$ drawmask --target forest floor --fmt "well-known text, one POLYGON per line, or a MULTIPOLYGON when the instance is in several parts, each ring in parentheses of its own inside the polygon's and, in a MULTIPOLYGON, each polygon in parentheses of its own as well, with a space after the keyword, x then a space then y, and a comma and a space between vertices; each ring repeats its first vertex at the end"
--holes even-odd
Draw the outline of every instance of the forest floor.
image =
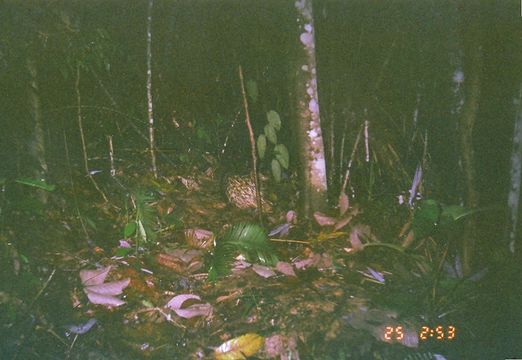
MULTIPOLYGON (((313 226, 304 228, 296 219, 292 201, 275 201, 274 211, 265 218, 264 236, 271 231, 276 234, 266 238, 277 259, 273 264, 242 256, 239 250, 230 264, 230 273, 209 280, 209 268, 215 259, 214 243, 223 241, 223 234, 239 224, 251 224, 257 222, 254 211, 238 209, 225 202, 219 182, 206 175, 195 177, 172 175, 138 185, 142 189, 153 188, 155 193, 126 191, 127 185, 110 193, 120 194, 119 202, 87 206, 84 199, 98 196, 96 193, 80 193, 73 189, 50 194, 45 205, 11 206, 9 216, 4 216, 5 229, 1 235, 0 342, 2 359, 460 359, 483 351, 471 345, 488 333, 475 315, 493 296, 490 288, 480 281, 467 280, 449 269, 457 260, 441 262, 440 254, 448 249, 428 245, 411 251, 400 250, 399 232, 408 220, 408 212, 347 206, 344 210, 333 209, 329 215, 319 213, 313 226)), ((244 231, 257 231, 254 225, 240 225, 244 231)), ((503 337, 503 346, 509 346, 511 339, 503 337)), ((482 321, 488 321, 495 316, 484 314, 482 321)))

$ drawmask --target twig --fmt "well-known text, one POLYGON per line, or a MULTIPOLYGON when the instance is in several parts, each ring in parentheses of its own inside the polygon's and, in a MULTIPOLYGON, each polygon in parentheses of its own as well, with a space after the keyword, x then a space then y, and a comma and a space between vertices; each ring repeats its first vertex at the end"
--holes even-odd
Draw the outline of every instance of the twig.
POLYGON ((297 240, 285 239, 273 238, 268 239, 271 241, 278 242, 296 243, 305 244, 310 244, 310 241, 297 240))
POLYGON ((106 138, 108 139, 109 149, 110 168, 110 174, 113 178, 116 174, 116 172, 114 164, 114 152, 112 139, 112 135, 110 135, 106 138))
POLYGON ((351 168, 360 139, 363 127, 363 125, 361 125, 360 129, 356 138, 356 140, 354 144, 350 158, 346 172, 341 190, 341 193, 345 193, 347 185, 349 179, 350 173, 351 168))
POLYGON ((262 225, 262 202, 261 197, 258 177, 257 170, 257 165, 256 148, 254 136, 249 114, 248 105, 244 83, 243 72, 240 64, 238 69, 239 75, 244 108, 245 112, 245 119, 247 127, 249 132, 249 136, 251 147, 252 165, 253 169, 256 192, 256 200, 258 212, 259 220, 262 225))
POLYGON ((44 285, 37 294, 36 296, 32 301, 29 306, 29 308, 31 308, 41 295, 43 292, 47 287, 54 276, 56 269, 53 269, 53 270, 47 280, 44 285))
POLYGON ((78 124, 79 128, 83 154, 84 166, 86 174, 89 178, 98 192, 100 193, 103 198, 105 202, 108 202, 108 198, 100 188, 95 180, 89 170, 88 161, 87 151, 84 133, 83 128, 83 123, 81 105, 80 82, 80 65, 79 62, 76 66, 76 80, 75 85, 77 105, 77 114, 78 124))
MULTIPOLYGON (((76 212, 82 228, 84 232, 89 246, 93 247, 95 246, 93 242, 90 238, 86 225, 83 219, 83 217, 79 208, 78 202, 77 191, 73 191, 73 199, 76 212)), ((65 155, 67 163, 70 181, 74 190, 75 187, 75 182, 74 182, 71 168, 71 164, 66 133, 64 130, 64 143, 65 155)))

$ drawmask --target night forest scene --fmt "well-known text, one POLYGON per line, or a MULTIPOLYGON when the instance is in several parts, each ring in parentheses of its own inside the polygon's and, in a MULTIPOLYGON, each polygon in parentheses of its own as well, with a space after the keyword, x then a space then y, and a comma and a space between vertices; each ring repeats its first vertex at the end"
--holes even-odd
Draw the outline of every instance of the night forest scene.
POLYGON ((243 0, 143 0, 139 1, 11 0, 0 2, 0 359, 118 360, 122 359, 447 360, 522 358, 522 266, 521 235, 522 117, 522 5, 521 1, 243 0))

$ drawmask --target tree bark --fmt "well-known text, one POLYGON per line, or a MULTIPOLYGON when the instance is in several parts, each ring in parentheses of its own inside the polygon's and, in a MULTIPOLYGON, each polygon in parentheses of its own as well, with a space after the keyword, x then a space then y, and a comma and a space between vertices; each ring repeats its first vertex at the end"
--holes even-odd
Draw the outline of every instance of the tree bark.
POLYGON ((309 219, 314 211, 326 208, 327 190, 325 155, 321 128, 317 82, 315 43, 315 31, 311 0, 299 0, 294 3, 297 17, 296 38, 297 45, 294 51, 294 56, 291 65, 291 77, 293 89, 291 93, 294 112, 293 116, 299 154, 301 189, 301 208, 303 216, 309 219))
MULTIPOLYGON (((460 141, 462 161, 462 169, 466 191, 465 195, 466 205, 470 208, 477 208, 479 204, 479 196, 476 186, 474 159, 473 138, 473 132, 478 112, 481 90, 481 81, 483 61, 482 49, 480 45, 480 39, 478 31, 472 31, 468 36, 471 41, 465 56, 467 56, 468 68, 466 72, 466 77, 468 80, 466 95, 459 124, 460 141)), ((477 232, 475 219, 471 217, 466 224, 462 247, 463 265, 463 270, 466 275, 471 273, 473 252, 475 248, 477 232)))
MULTIPOLYGON (((28 88, 28 100, 30 113, 33 123, 33 128, 32 137, 29 144, 29 152, 32 158, 33 163, 36 164, 33 175, 36 179, 43 180, 47 180, 48 172, 48 167, 45 156, 45 140, 41 112, 41 105, 38 82, 37 75, 37 67, 35 61, 32 59, 28 59, 26 65, 28 71, 30 76, 30 80, 28 88)), ((37 190, 39 199, 44 205, 47 201, 47 192, 42 189, 37 190)))

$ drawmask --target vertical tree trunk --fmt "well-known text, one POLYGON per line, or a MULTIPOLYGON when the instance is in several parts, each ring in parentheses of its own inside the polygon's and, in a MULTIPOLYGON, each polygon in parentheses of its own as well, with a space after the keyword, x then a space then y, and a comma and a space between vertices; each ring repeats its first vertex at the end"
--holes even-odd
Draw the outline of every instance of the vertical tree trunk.
POLYGON ((511 253, 516 254, 521 257, 522 253, 520 249, 516 249, 516 244, 520 195, 522 171, 522 84, 521 82, 518 97, 516 100, 517 109, 514 128, 513 139, 513 145, 511 159, 511 186, 508 193, 509 227, 509 233, 508 237, 509 241, 509 249, 511 253))
MULTIPOLYGON (((466 190, 466 205, 471 208, 476 208, 479 204, 479 196, 476 187, 473 141, 473 132, 478 112, 481 89, 481 79, 483 63, 482 50, 480 46, 480 38, 477 31, 473 31, 468 35, 471 40, 466 54, 468 65, 466 76, 468 82, 465 100, 459 124, 460 139, 462 160, 462 168, 466 190)), ((462 247, 463 262, 463 268, 464 274, 470 274, 472 265, 472 259, 477 236, 475 219, 471 217, 466 224, 462 247)))
MULTIPOLYGON (((48 170, 48 166, 45 157, 45 142, 41 111, 41 107, 39 90, 37 76, 37 69, 35 61, 32 59, 28 59, 26 65, 28 71, 30 76, 30 81, 28 89, 28 105, 33 124, 33 130, 29 145, 29 153, 32 158, 32 163, 36 165, 33 171, 33 176, 38 179, 43 180, 47 180, 48 170)), ((38 196, 42 203, 47 203, 47 192, 42 190, 38 190, 38 196)))
POLYGON ((294 3, 297 17, 296 41, 299 45, 295 50, 293 61, 291 65, 291 75, 293 90, 291 94, 294 102, 294 117, 300 164, 300 173, 302 194, 301 203, 303 216, 309 218, 315 210, 323 209, 326 205, 327 193, 327 187, 325 157, 321 127, 318 96, 315 48, 315 32, 311 0, 299 0, 294 3))
POLYGON ((152 47, 151 49, 152 41, 152 20, 153 0, 149 0, 148 6, 147 21, 147 79, 146 83, 147 95, 147 114, 148 118, 149 140, 149 144, 151 160, 151 165, 154 177, 158 178, 157 166, 155 148, 154 125, 153 109, 152 86, 152 47))

